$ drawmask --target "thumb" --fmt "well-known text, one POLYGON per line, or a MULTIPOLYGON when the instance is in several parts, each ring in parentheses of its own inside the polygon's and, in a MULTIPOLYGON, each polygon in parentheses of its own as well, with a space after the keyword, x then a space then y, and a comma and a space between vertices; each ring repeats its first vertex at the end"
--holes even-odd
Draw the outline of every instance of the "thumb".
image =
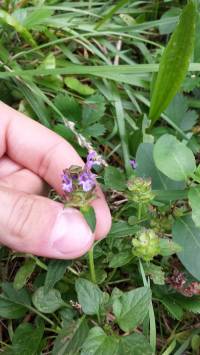
POLYGON ((63 209, 63 205, 47 198, 24 193, 3 187, 0 187, 0 199, 1 203, 0 214, 0 243, 1 243, 15 250, 22 252, 30 253, 41 256, 64 259, 69 259, 79 257, 88 251, 92 245, 94 237, 87 223, 81 213, 77 210, 73 208, 63 209))

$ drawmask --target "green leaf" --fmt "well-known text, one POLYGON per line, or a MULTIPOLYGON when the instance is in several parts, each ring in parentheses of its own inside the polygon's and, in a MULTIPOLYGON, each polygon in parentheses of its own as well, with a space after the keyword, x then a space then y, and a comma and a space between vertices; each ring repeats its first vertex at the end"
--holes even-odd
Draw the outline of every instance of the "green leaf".
POLYGON ((173 296, 168 295, 167 297, 165 296, 161 297, 160 300, 160 301, 169 313, 174 319, 181 320, 184 314, 183 309, 176 301, 173 297, 173 296))
POLYGON ((157 168, 153 159, 153 153, 154 145, 149 143, 141 143, 138 148, 136 155, 136 159, 137 163, 136 172, 137 175, 144 178, 148 178, 151 177, 152 181, 152 188, 156 190, 175 190, 184 189, 185 185, 184 182, 180 182, 174 181, 170 179, 157 169, 157 168))
POLYGON ((21 318, 26 314, 27 310, 24 305, 14 302, 6 298, 5 299, 3 295, 0 295, 0 317, 7 319, 17 319, 21 318))
POLYGON ((163 268, 159 266, 152 263, 147 263, 149 264, 143 264, 144 270, 146 275, 149 275, 152 280, 153 280, 154 284, 160 285, 164 285, 165 283, 165 274, 162 269, 163 268))
POLYGON ((52 355, 76 355, 80 354, 80 348, 88 334, 89 329, 88 326, 87 322, 83 316, 82 318, 76 321, 72 321, 71 324, 66 327, 62 329, 55 342, 53 348, 52 355))
POLYGON ((153 351, 150 345, 145 337, 141 334, 135 334, 137 333, 126 336, 124 336, 120 337, 120 341, 118 354, 116 355, 153 355, 153 351))
POLYGON ((17 272, 15 276, 15 278, 13 284, 14 288, 17 290, 21 289, 26 283, 28 279, 29 279, 35 268, 36 264, 34 259, 28 258, 25 262, 20 268, 17 272))
POLYGON ((66 77, 64 80, 65 84, 71 89, 76 92, 84 96, 86 96, 94 94, 95 90, 89 86, 85 84, 82 84, 79 80, 74 77, 66 77))
POLYGON ((187 179, 191 173, 193 173, 196 167, 195 158, 191 150, 182 143, 177 140, 173 135, 166 134, 159 138, 155 145, 153 154, 155 163, 158 169, 167 176, 173 180, 178 181, 183 181, 187 179))
POLYGON ((151 300, 151 291, 149 287, 141 287, 131 291, 125 293, 120 297, 115 300, 113 304, 113 311, 116 317, 117 322, 119 326, 123 331, 127 332, 133 329, 143 321, 147 314, 151 300))
POLYGON ((105 168, 104 181, 107 188, 114 189, 120 191, 124 191, 126 187, 126 182, 125 175, 123 172, 116 168, 111 166, 109 166, 105 168))
POLYGON ((87 206, 80 208, 80 210, 87 222, 92 232, 94 232, 96 227, 96 215, 93 207, 91 206, 87 206))
POLYGON ((100 120, 104 115, 106 107, 105 105, 105 101, 103 96, 99 94, 96 94, 91 96, 84 101, 82 116, 82 125, 85 129, 85 127, 90 127, 91 125, 92 124, 100 121, 100 120))
POLYGON ((99 123, 96 123, 94 124, 90 126, 89 126, 82 131, 82 135, 83 134, 86 136, 98 137, 103 135, 105 133, 106 129, 104 125, 99 123))
POLYGON ((163 256, 169 256, 179 252, 182 250, 182 247, 178 244, 171 240, 167 238, 162 238, 164 239, 160 239, 159 245, 160 243, 160 252, 159 254, 163 256))
POLYGON ((78 297, 78 301, 81 305, 84 313, 89 315, 98 314, 103 300, 103 293, 98 286, 88 280, 81 278, 80 278, 76 280, 75 285, 76 290, 78 297))
POLYGON ((195 124, 198 118, 198 114, 193 110, 188 110, 187 98, 183 95, 181 94, 177 94, 172 101, 165 112, 172 122, 174 122, 181 130, 186 131, 190 130, 195 124))
POLYGON ((96 326, 90 330, 89 334, 84 343, 82 348, 81 355, 103 355, 101 354, 108 355, 141 355, 143 354, 148 355, 152 355, 153 353, 152 349, 150 345, 144 336, 139 334, 132 334, 128 336, 124 336, 118 337, 114 335, 110 336, 106 335, 102 328, 96 326))
POLYGON ((114 268, 120 267, 127 264, 128 263, 133 259, 133 255, 131 251, 129 250, 125 251, 123 251, 117 254, 113 255, 113 256, 109 264, 109 267, 114 268))
POLYGON ((45 292, 47 292, 54 287, 54 286, 57 282, 61 280, 64 275, 67 268, 71 263, 71 261, 67 260, 51 260, 48 265, 48 267, 45 280, 45 285, 44 283, 45 288, 45 292))
POLYGON ((196 278, 200 281, 200 228, 195 225, 190 215, 184 217, 177 220, 173 227, 173 240, 179 244, 182 248, 182 251, 177 254, 182 263, 189 272, 196 278))
POLYGON ((107 336, 103 330, 102 328, 96 326, 90 330, 89 334, 84 343, 82 348, 81 355, 102 355, 100 354, 109 355, 114 355, 118 354, 118 341, 117 337, 111 336, 107 336))
POLYGON ((190 205, 192 209, 192 218, 194 222, 197 227, 200 227, 200 187, 198 186, 190 189, 188 194, 189 202, 190 205))
POLYGON ((186 75, 189 65, 189 61, 192 54, 194 42, 195 34, 196 6, 194 1, 190 1, 183 10, 180 19, 180 21, 171 37, 169 42, 163 53, 160 64, 158 74, 152 96, 149 117, 152 121, 152 126, 156 121, 160 115, 167 107, 179 89, 186 75))
POLYGON ((72 97, 67 95, 61 94, 59 94, 55 97, 54 102, 55 105, 63 115, 64 116, 68 119, 72 121, 79 122, 81 119, 82 112, 81 107, 77 101, 72 97))
POLYGON ((43 286, 39 288, 38 288, 33 295, 32 300, 34 305, 40 312, 45 313, 51 313, 55 311, 61 307, 64 306, 64 302, 61 297, 61 295, 59 291, 55 289, 51 289, 47 292, 45 292, 45 287, 43 286))
POLYGON ((40 345, 40 343, 42 339, 44 331, 44 325, 42 321, 40 321, 40 323, 35 327, 28 323, 23 323, 18 326, 13 336, 12 343, 12 349, 14 353, 14 354, 19 355, 17 354, 24 355, 35 355, 40 345))
POLYGON ((113 222, 111 229, 108 235, 109 238, 122 238, 127 236, 131 236, 135 234, 138 231, 139 227, 137 226, 133 226, 129 225, 126 221, 119 221, 117 222, 113 222))

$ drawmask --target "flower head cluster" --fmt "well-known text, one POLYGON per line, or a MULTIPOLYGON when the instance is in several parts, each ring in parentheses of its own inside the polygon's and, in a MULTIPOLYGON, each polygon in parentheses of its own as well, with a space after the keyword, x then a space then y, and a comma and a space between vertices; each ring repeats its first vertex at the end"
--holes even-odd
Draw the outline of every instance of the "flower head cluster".
POLYGON ((133 201, 136 203, 148 204, 154 197, 154 196, 151 189, 151 180, 149 179, 145 179, 132 175, 128 181, 127 185, 129 192, 128 197, 133 201))
POLYGON ((188 283, 186 277, 183 272, 182 272, 177 269, 176 269, 172 272, 174 273, 166 278, 166 283, 168 284, 174 289, 178 292, 187 297, 191 297, 195 295, 200 295, 200 282, 196 281, 195 281, 188 283))
POLYGON ((159 238, 155 232, 151 229, 146 229, 139 231, 136 235, 136 236, 132 241, 133 247, 133 253, 134 255, 139 257, 146 261, 150 261, 151 260, 160 253, 160 242, 159 238))
POLYGON ((65 201, 69 202, 73 206, 78 206, 83 204, 87 201, 91 201, 95 196, 94 191, 96 184, 96 175, 91 170, 94 165, 100 165, 100 161, 96 160, 97 154, 93 150, 88 154, 86 163, 84 168, 77 166, 73 165, 69 168, 64 170, 62 176, 62 188, 64 195, 65 201))

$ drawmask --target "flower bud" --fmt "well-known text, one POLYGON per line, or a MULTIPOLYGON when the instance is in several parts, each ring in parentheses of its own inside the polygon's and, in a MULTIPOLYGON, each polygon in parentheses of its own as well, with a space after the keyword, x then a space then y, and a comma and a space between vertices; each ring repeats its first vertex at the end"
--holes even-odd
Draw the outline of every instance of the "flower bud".
POLYGON ((144 179, 140 177, 132 176, 131 176, 127 183, 128 189, 130 192, 128 193, 128 197, 133 201, 136 203, 141 204, 148 204, 154 197, 154 196, 151 189, 151 180, 149 179, 144 179))
POLYGON ((133 246, 134 246, 133 250, 133 254, 138 257, 142 258, 143 260, 148 261, 152 260, 154 256, 158 255, 160 251, 160 245, 159 238, 155 232, 151 229, 145 229, 138 232, 135 237, 132 241, 133 246))

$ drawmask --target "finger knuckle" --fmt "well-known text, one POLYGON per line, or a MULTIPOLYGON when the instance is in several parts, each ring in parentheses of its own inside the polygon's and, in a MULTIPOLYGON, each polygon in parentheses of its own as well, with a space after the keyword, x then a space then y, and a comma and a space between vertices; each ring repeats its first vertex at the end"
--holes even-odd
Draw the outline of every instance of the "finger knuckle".
POLYGON ((35 204, 35 200, 29 196, 25 195, 22 195, 18 196, 12 207, 9 218, 8 219, 8 228, 10 232, 14 235, 16 235, 23 236, 28 230, 27 226, 29 225, 29 221, 34 209, 35 204))

